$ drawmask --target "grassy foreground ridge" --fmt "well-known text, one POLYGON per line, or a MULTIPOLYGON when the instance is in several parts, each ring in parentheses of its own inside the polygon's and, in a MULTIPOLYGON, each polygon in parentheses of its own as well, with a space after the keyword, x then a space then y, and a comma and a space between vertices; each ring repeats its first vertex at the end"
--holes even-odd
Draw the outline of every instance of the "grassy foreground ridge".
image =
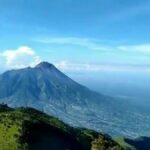
POLYGON ((91 130, 74 128, 69 126, 56 118, 47 115, 41 112, 31 108, 18 108, 14 109, 10 108, 5 105, 0 105, 0 150, 56 150, 121 150, 125 149, 123 148, 116 142, 112 140, 109 136, 101 134, 91 130))

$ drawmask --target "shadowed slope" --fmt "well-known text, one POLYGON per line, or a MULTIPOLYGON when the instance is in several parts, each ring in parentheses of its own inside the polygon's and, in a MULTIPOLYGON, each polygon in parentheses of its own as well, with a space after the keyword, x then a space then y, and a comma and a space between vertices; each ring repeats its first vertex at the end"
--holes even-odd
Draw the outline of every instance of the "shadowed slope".
POLYGON ((69 126, 65 124, 57 119, 53 117, 48 116, 43 113, 31 108, 25 108, 11 109, 4 107, 0 107, 0 150, 11 150, 9 149, 18 150, 42 150, 40 149, 47 150, 92 150, 101 150, 101 147, 103 147, 103 150, 123 150, 120 146, 109 137, 105 135, 89 130, 83 129, 76 129, 69 126))

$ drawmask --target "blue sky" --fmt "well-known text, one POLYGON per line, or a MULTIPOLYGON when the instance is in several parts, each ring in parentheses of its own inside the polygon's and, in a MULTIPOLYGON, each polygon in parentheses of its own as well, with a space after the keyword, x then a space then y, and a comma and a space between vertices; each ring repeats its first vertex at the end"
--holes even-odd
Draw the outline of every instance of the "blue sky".
POLYGON ((0 0, 0 63, 1 71, 11 68, 17 68, 24 67, 29 65, 33 66, 41 61, 48 61, 55 64, 58 67, 63 70, 72 71, 92 71, 111 70, 115 71, 126 70, 130 71, 135 70, 150 71, 150 29, 149 31, 150 24, 150 0, 73 0, 12 0, 0 0))

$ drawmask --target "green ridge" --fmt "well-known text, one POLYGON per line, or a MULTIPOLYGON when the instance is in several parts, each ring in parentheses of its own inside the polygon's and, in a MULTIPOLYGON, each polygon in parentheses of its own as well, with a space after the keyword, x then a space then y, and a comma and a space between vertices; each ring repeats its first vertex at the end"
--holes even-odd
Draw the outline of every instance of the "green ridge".
POLYGON ((41 112, 31 108, 19 108, 13 109, 9 108, 5 105, 1 105, 0 108, 0 150, 56 150, 123 150, 123 148, 109 137, 109 136, 101 134, 91 130, 73 128, 64 123, 56 118, 47 115, 41 112))

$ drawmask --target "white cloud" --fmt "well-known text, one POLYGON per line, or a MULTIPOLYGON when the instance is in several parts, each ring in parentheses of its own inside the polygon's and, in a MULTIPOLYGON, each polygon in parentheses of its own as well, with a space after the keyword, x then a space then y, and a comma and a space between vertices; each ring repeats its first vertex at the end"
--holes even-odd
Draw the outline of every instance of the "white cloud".
POLYGON ((133 54, 131 53, 137 54, 135 53, 146 54, 150 54, 150 43, 146 44, 130 45, 127 44, 123 45, 114 42, 114 44, 111 43, 113 42, 102 41, 94 39, 83 38, 71 37, 63 37, 59 38, 45 38, 33 39, 36 41, 45 44, 49 44, 66 45, 75 45, 87 48, 88 49, 97 51, 101 52, 105 52, 114 53, 114 54, 119 52, 122 53, 122 52, 125 53, 125 52, 128 53, 133 54))
POLYGON ((136 52, 146 54, 150 54, 150 44, 142 44, 140 45, 130 45, 118 46, 118 49, 124 51, 136 52))
POLYGON ((102 64, 86 63, 73 63, 66 61, 61 61, 56 63, 55 62, 55 66, 61 70, 65 72, 91 72, 108 71, 139 71, 150 72, 150 66, 148 65, 142 65, 126 64, 102 64))
POLYGON ((32 48, 26 46, 22 46, 17 49, 15 50, 5 50, 4 52, 0 53, 0 57, 1 55, 5 60, 5 64, 7 68, 20 68, 29 66, 33 66, 37 64, 41 61, 40 57, 38 56, 32 48))
POLYGON ((102 41, 94 39, 83 38, 73 37, 59 37, 57 38, 39 38, 33 39, 34 41, 46 44, 54 44, 69 45, 75 45, 83 47, 94 50, 98 50, 105 51, 109 49, 111 49, 111 46, 110 48, 107 44, 107 46, 103 44, 100 44, 105 41, 102 41))

